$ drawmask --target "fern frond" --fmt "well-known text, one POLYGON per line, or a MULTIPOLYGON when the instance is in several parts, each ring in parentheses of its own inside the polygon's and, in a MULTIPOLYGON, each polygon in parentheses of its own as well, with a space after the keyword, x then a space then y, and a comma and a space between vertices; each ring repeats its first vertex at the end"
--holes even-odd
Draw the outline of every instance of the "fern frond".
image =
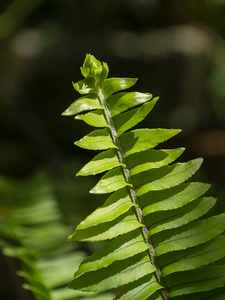
POLYGON ((110 300, 113 298, 113 294, 105 294, 105 299, 93 293, 89 295, 83 292, 70 290, 65 286, 72 278, 72 272, 74 267, 79 265, 86 255, 81 251, 74 252, 76 245, 65 243, 65 238, 71 227, 62 223, 62 216, 58 208, 57 201, 53 192, 53 186, 47 177, 40 173, 30 180, 25 182, 12 182, 0 177, 0 192, 1 196, 0 203, 0 244, 3 254, 20 260, 21 266, 21 270, 16 273, 25 279, 24 288, 30 290, 36 300, 73 300, 77 299, 110 300))
POLYGON ((75 101, 63 114, 68 115, 75 115, 75 119, 82 120, 92 126, 100 128, 93 131, 75 143, 79 147, 91 150, 105 150, 98 154, 78 172, 77 176, 93 175, 106 172, 90 192, 94 194, 111 194, 103 206, 97 209, 78 225, 74 233, 69 237, 69 241, 96 241, 109 240, 105 246, 83 261, 70 284, 70 288, 83 291, 94 291, 101 292, 113 288, 124 287, 115 299, 132 300, 201 299, 222 299, 225 295, 225 265, 215 264, 225 256, 223 231, 225 227, 225 214, 204 219, 203 217, 214 205, 217 199, 203 196, 209 188, 208 184, 188 181, 202 165, 201 157, 185 163, 173 163, 184 152, 183 148, 173 149, 153 149, 158 145, 179 133, 177 129, 131 129, 144 119, 152 110, 158 99, 147 93, 131 92, 120 92, 136 84, 136 79, 124 78, 108 78, 108 65, 99 61, 88 53, 81 71, 85 79, 73 85, 79 93, 86 94, 75 101))

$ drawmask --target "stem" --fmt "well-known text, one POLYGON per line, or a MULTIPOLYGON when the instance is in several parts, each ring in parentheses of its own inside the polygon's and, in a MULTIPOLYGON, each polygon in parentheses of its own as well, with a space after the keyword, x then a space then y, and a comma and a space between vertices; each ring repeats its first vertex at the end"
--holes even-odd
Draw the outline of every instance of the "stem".
MULTIPOLYGON (((160 269, 156 259, 156 254, 154 246, 151 244, 149 231, 145 223, 142 210, 139 201, 136 190, 133 185, 130 173, 130 169, 124 166, 123 171, 126 182, 133 186, 129 190, 130 195, 132 203, 133 203, 139 206, 135 207, 135 211, 137 218, 140 223, 144 225, 144 227, 141 227, 141 232, 145 243, 149 246, 148 250, 148 254, 151 262, 156 268, 156 279, 159 284, 163 286, 163 282, 161 269, 160 269)), ((115 127, 111 116, 111 112, 108 106, 107 106, 105 97, 103 92, 96 79, 96 85, 97 93, 100 103, 104 110, 104 114, 106 119, 107 124, 111 127, 111 136, 114 144, 118 147, 117 152, 118 158, 120 163, 127 166, 125 156, 121 145, 119 140, 117 131, 115 127)), ((168 292, 163 288, 161 291, 161 295, 164 300, 168 300, 169 298, 168 292)))

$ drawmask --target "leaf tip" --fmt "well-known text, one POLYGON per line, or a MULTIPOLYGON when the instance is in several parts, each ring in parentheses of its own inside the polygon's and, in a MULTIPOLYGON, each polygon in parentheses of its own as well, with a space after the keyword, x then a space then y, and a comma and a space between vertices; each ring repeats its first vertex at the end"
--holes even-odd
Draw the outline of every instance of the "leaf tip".
POLYGON ((201 157, 199 157, 198 159, 199 161, 200 166, 204 161, 205 160, 201 157))
POLYGON ((67 116, 67 114, 65 110, 63 113, 60 114, 63 116, 67 116))
POLYGON ((67 241, 70 242, 72 241, 73 234, 67 237, 67 241))
POLYGON ((71 111, 69 106, 65 111, 60 114, 63 116, 70 116, 71 115, 71 111))
POLYGON ((94 186, 89 192, 91 194, 96 194, 97 192, 94 186))
POLYGON ((153 102, 153 99, 156 103, 158 101, 160 97, 158 96, 156 98, 155 96, 152 100, 153 102))

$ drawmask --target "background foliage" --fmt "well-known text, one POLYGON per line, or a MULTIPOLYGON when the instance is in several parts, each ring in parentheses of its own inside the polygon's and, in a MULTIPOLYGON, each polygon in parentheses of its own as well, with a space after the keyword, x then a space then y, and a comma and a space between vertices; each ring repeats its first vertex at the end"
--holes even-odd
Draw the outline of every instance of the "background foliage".
MULTIPOLYGON (((148 91, 161 97, 151 117, 146 119, 142 127, 151 127, 182 128, 183 133, 171 141, 171 148, 183 146, 187 148, 183 156, 184 161, 199 156, 204 157, 204 163, 198 176, 198 180, 212 183, 215 190, 210 192, 220 200, 215 210, 219 211, 224 210, 224 204, 225 130, 225 91, 224 87, 225 71, 224 55, 225 51, 225 0, 169 0, 110 0, 106 1, 86 0, 41 0, 37 1, 19 0, 3 0, 0 4, 0 67, 1 71, 0 94, 0 172, 3 177, 27 180, 42 167, 47 170, 60 187, 58 200, 62 213, 67 221, 75 225, 92 210, 95 205, 87 194, 86 179, 74 180, 75 174, 89 159, 89 153, 81 154, 80 149, 73 146, 76 129, 76 140, 89 131, 84 124, 78 131, 76 122, 69 118, 62 118, 61 113, 76 97, 70 83, 80 77, 79 68, 86 53, 91 53, 103 61, 107 61, 110 67, 110 76, 138 77, 137 90, 144 92, 148 91)), ((6 299, 19 299, 19 279, 13 275, 18 266, 1 255, 1 293, 8 295, 6 299)), ((85 251, 93 251, 84 245, 85 251)), ((94 184, 87 183, 90 187, 94 184)))

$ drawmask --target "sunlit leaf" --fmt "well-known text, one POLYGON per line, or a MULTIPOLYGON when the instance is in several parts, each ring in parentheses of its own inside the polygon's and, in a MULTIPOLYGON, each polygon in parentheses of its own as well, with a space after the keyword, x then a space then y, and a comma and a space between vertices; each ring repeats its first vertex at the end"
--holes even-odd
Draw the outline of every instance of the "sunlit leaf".
MULTIPOLYGON (((95 102, 102 106, 94 111, 75 117, 94 127, 104 128, 92 132, 78 141, 76 145, 86 149, 95 150, 106 150, 98 154, 79 171, 77 175, 85 176, 106 172, 89 192, 96 194, 112 193, 103 205, 95 210, 80 223, 68 239, 72 241, 95 242, 107 240, 109 242, 82 262, 69 287, 76 290, 101 292, 120 287, 116 300, 163 300, 170 299, 185 300, 216 299, 222 300, 225 293, 225 285, 224 266, 217 267, 216 262, 223 264, 225 260, 224 241, 223 233, 225 228, 225 214, 214 216, 207 218, 207 215, 216 202, 216 198, 203 196, 209 188, 208 184, 189 181, 201 166, 203 160, 199 158, 187 162, 173 163, 183 152, 185 148, 169 149, 160 149, 159 144, 165 142, 181 131, 177 129, 147 128, 130 130, 147 117, 152 110, 158 99, 147 93, 131 92, 120 92, 135 84, 137 79, 125 78, 107 78, 108 72, 108 66, 88 54, 81 70, 85 79, 78 82, 75 88, 82 94, 95 95, 95 102)), ((91 104, 87 110, 92 110, 91 104)))

